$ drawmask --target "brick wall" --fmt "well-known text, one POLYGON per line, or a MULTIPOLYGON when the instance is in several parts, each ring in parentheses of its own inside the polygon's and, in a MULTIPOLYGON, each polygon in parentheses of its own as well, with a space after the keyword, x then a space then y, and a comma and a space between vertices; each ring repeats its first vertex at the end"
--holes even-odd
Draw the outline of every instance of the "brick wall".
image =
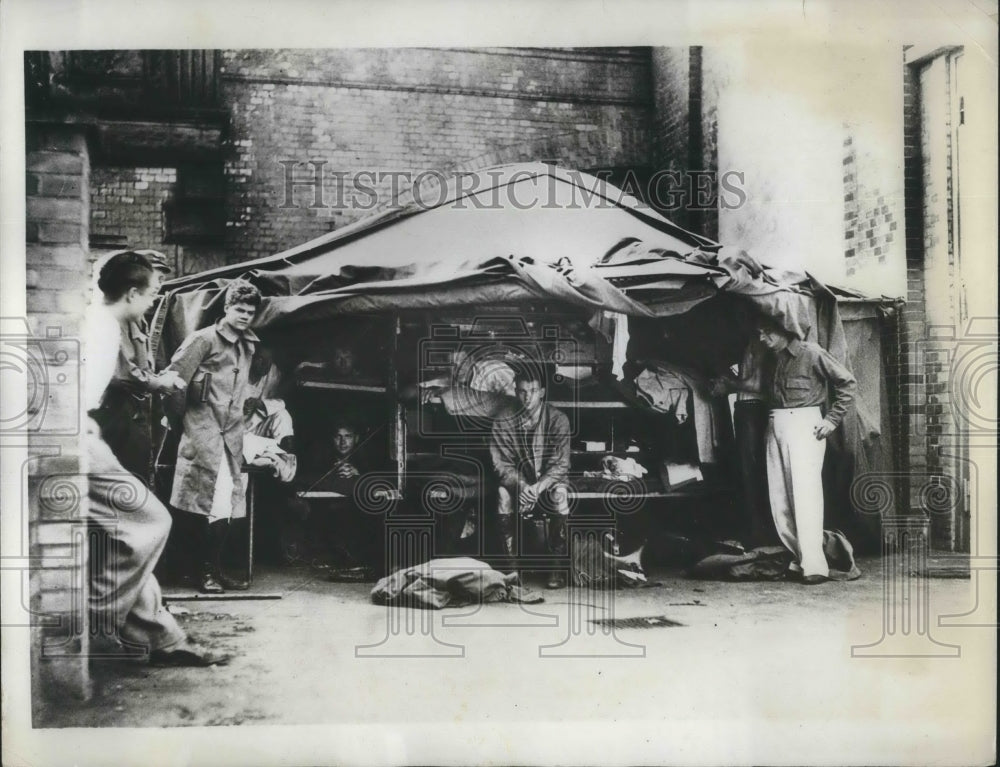
POLYGON ((166 254, 171 261, 175 273, 191 273, 226 264, 221 241, 217 244, 194 244, 182 245, 169 241, 167 226, 167 207, 178 195, 179 170, 175 167, 146 167, 94 166, 91 171, 90 192, 91 262, 107 251, 128 248, 153 248, 166 254))
POLYGON ((27 489, 30 552, 34 563, 30 578, 33 621, 32 663, 41 701, 90 695, 86 660, 87 641, 83 575, 86 570, 86 548, 81 545, 87 493, 79 441, 81 419, 80 329, 88 291, 87 249, 89 210, 89 157, 83 132, 72 126, 27 125, 26 265, 28 325, 22 330, 29 375, 28 408, 25 415, 30 457, 23 471, 27 489))
MULTIPOLYGON (((847 116, 843 124, 842 153, 844 280, 871 295, 887 291, 883 284, 883 276, 898 270, 907 254, 906 227, 918 224, 907 206, 907 200, 920 198, 919 183, 914 190, 911 178, 919 161, 914 130, 914 87, 909 73, 905 72, 894 104, 888 105, 897 116, 892 121, 894 129, 902 116, 903 134, 900 148, 903 154, 903 175, 899 176, 897 147, 886 143, 885 122, 880 123, 867 108, 847 116)), ((915 310, 911 302, 883 319, 882 326, 882 345, 887 387, 887 403, 893 465, 901 470, 910 463, 909 424, 912 387, 915 380, 907 347, 907 320, 915 310)), ((905 513, 909 508, 910 481, 903 471, 894 480, 893 513, 905 513)))
POLYGON ((875 175, 873 158, 861 148, 860 152, 855 138, 848 125, 848 134, 844 140, 843 180, 844 184, 845 230, 844 236, 845 244, 846 276, 851 277, 860 269, 872 264, 886 264, 893 245, 902 235, 898 230, 904 202, 870 181, 875 175))
MULTIPOLYGON (((705 205, 695 204, 696 184, 705 184, 707 199, 717 193, 717 181, 692 175, 692 171, 718 172, 718 87, 711 64, 700 46, 671 48, 661 47, 652 49, 653 93, 654 104, 652 157, 656 170, 684 174, 681 187, 684 194, 677 205, 660 208, 664 213, 681 225, 714 238, 718 238, 718 213, 717 200, 705 205)), ((669 199, 667 192, 668 185, 664 183, 658 187, 661 201, 669 199)))
MULTIPOLYGON (((907 292, 900 320, 896 325, 896 356, 888 369, 890 413, 897 451, 896 465, 909 468, 910 473, 926 472, 926 448, 917 419, 923 417, 924 407, 923 377, 912 341, 925 335, 923 268, 923 192, 919 88, 915 71, 904 64, 903 95, 904 129, 904 231, 906 255, 907 292)), ((908 511, 912 509, 911 484, 904 476, 898 488, 900 501, 896 511, 908 511)))
MULTIPOLYGON (((467 169, 505 162, 548 159, 585 169, 629 167, 646 164, 651 153, 649 55, 628 49, 550 51, 521 49, 223 51, 222 96, 232 124, 224 158, 227 258, 233 262, 269 255, 327 232, 371 213, 372 195, 354 190, 359 173, 467 169), (318 207, 311 186, 298 187, 286 208, 286 166, 295 181, 313 182, 317 168, 306 161, 322 164, 324 195, 318 207), (347 191, 337 198, 342 177, 347 191)), ((373 183, 381 202, 388 200, 391 182, 373 183)))
MULTIPOLYGON (((951 364, 962 329, 959 325, 953 179, 952 62, 946 54, 907 67, 904 94, 906 101, 906 229, 908 297, 904 315, 902 358, 906 373, 900 377, 903 384, 901 429, 907 436, 909 473, 913 478, 907 490, 909 511, 916 513, 929 513, 919 477, 944 476, 958 480, 963 472, 961 461, 951 458, 964 425, 956 422, 952 400, 951 364)), ((959 527, 961 506, 956 497, 946 513, 931 513, 931 543, 935 548, 953 550, 968 546, 959 527)))
MULTIPOLYGON (((924 322, 923 335, 912 337, 920 345, 913 356, 923 378, 921 396, 914 404, 913 427, 919 441, 914 452, 924 454, 927 474, 952 474, 951 469, 941 458, 942 435, 953 433, 955 425, 951 416, 949 376, 949 353, 956 331, 957 308, 955 304, 954 232, 952 226, 951 75, 949 57, 937 57, 919 70, 920 106, 921 182, 923 190, 922 231, 924 322)), ((933 514, 932 519, 932 544, 949 550, 954 547, 955 515, 933 514)), ((911 486, 911 506, 922 502, 915 495, 917 488, 911 486)))
MULTIPOLYGON (((715 71, 714 64, 710 51, 703 48, 698 48, 699 62, 698 75, 700 90, 700 157, 695 158, 698 162, 698 168, 715 174, 715 193, 719 191, 718 175, 720 171, 718 156, 718 112, 720 92, 720 79, 715 71)), ((701 213, 701 233, 714 239, 719 238, 719 203, 712 210, 701 213)))
POLYGON ((654 142, 652 155, 657 167, 670 170, 687 170, 690 124, 691 74, 691 60, 690 47, 658 47, 652 50, 654 114, 654 142))
POLYGON ((176 168, 141 168, 95 167, 91 174, 91 237, 120 237, 130 244, 146 240, 162 246, 165 232, 163 203, 172 197, 177 178, 176 168))
MULTIPOLYGON (((704 54, 700 48, 578 49, 233 50, 221 52, 221 103, 229 122, 221 163, 224 230, 217 244, 168 243, 164 209, 179 196, 182 168, 96 167, 92 181, 91 209, 95 250, 123 247, 155 247, 173 257, 179 273, 191 273, 220 265, 270 255, 363 217, 392 196, 390 179, 379 182, 358 174, 463 170, 530 160, 550 160, 583 170, 614 169, 617 179, 623 170, 717 171, 717 89, 702 76, 704 54), (318 178, 324 187, 318 206, 312 185, 318 178), (357 189, 358 183, 374 187, 374 195, 357 189)), ((718 210, 690 211, 684 197, 664 212, 683 224, 712 236, 718 236, 718 210)), ((670 202, 666 186, 661 197, 670 202)))

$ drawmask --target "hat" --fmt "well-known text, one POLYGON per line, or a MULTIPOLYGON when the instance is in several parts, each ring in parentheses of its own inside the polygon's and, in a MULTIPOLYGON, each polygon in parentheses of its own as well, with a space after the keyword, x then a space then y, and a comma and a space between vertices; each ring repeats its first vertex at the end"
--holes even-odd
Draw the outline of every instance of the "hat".
POLYGON ((155 270, 168 274, 173 271, 167 261, 167 257, 163 253, 149 249, 145 249, 134 251, 147 259, 155 270))

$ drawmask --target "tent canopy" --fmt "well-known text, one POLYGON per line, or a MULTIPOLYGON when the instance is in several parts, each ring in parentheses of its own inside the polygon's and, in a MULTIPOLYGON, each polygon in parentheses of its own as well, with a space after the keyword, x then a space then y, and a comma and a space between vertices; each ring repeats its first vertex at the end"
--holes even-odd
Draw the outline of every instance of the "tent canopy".
POLYGON ((634 316, 666 316, 683 312, 723 291, 742 295, 801 337, 809 336, 811 299, 818 284, 807 275, 766 268, 749 256, 682 228, 619 189, 591 175, 540 163, 503 166, 458 178, 358 222, 275 255, 172 280, 164 286, 181 301, 186 319, 197 321, 230 280, 242 276, 259 285, 266 299, 256 323, 261 327, 332 315, 553 299, 585 309, 604 309, 634 316))

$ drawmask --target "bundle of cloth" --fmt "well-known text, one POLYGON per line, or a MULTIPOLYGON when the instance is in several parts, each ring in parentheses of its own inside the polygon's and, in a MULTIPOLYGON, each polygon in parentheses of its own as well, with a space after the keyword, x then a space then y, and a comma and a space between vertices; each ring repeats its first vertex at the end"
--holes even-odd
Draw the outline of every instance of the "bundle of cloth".
MULTIPOLYGON (((784 546, 761 546, 748 551, 712 554, 698 561, 688 573, 691 577, 712 580, 780 580, 785 577, 793 556, 784 546)), ((852 545, 840 530, 824 530, 823 547, 829 570, 829 579, 835 581, 846 581, 858 579, 862 573, 856 564, 852 545)))
POLYGON ((572 567, 572 579, 575 585, 586 588, 597 589, 606 589, 627 588, 659 585, 648 581, 641 562, 644 546, 640 546, 635 552, 625 556, 618 556, 613 536, 609 533, 601 540, 590 538, 573 546, 572 567))
POLYGON ((504 574, 491 568, 487 563, 468 557, 433 559, 418 565, 397 570, 377 582, 371 593, 372 602, 381 605, 398 605, 429 609, 438 609, 496 602, 525 603, 531 604, 544 601, 540 595, 521 586, 517 573, 504 574))
POLYGON ((602 471, 584 471, 584 477, 597 477, 610 480, 628 481, 634 479, 640 479, 649 472, 633 458, 623 458, 612 455, 605 455, 602 459, 602 471))

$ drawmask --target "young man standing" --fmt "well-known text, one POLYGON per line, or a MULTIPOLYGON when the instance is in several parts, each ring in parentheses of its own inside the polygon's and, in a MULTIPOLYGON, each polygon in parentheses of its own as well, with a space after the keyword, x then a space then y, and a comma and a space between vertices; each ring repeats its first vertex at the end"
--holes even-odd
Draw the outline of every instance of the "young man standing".
MULTIPOLYGON (((91 613, 97 621, 113 622, 117 636, 129 644, 148 649, 150 662, 155 665, 207 666, 227 661, 227 656, 210 652, 190 641, 171 614, 163 608, 160 588, 153 571, 166 543, 171 523, 170 513, 136 477, 124 468, 101 437, 97 422, 88 417, 84 439, 88 459, 89 517, 103 532, 109 542, 107 558, 93 562, 96 570, 90 584, 91 613)), ((94 302, 87 312, 85 348, 85 394, 88 413, 97 410, 119 362, 121 327, 142 318, 156 296, 152 266, 142 255, 124 251, 109 258, 101 268, 98 285, 103 298, 94 302)))
MULTIPOLYGON (((152 396, 159 393, 169 394, 183 387, 182 382, 171 372, 155 374, 150 353, 147 327, 144 316, 121 322, 119 354, 112 379, 104 393, 99 409, 95 411, 94 418, 100 426, 102 437, 123 466, 149 486, 151 478, 153 453, 152 446, 151 417, 152 396)), ((152 250, 136 250, 110 254, 109 259, 122 254, 133 253, 145 258, 152 265, 151 291, 153 298, 157 295, 160 284, 170 269, 163 254, 152 250)))
POLYGON ((733 416, 733 423, 742 490, 742 500, 745 508, 744 531, 753 547, 774 545, 779 542, 769 503, 766 464, 766 436, 770 418, 770 410, 767 400, 774 362, 773 353, 760 341, 758 329, 754 326, 738 369, 738 376, 713 379, 710 388, 712 396, 724 396, 733 392, 737 394, 733 416))
MULTIPOLYGON (((546 542, 550 554, 564 557, 567 553, 566 520, 570 512, 566 483, 570 462, 570 426, 567 416, 544 402, 545 392, 543 374, 529 365, 519 365, 515 371, 514 388, 519 405, 497 417, 492 428, 490 446, 492 461, 499 477, 498 502, 498 516, 507 556, 516 556, 514 543, 517 520, 515 511, 526 517, 538 508, 547 516, 546 542)), ((566 587, 565 576, 561 571, 552 571, 546 587, 556 589, 566 587)))
POLYGON ((246 582, 228 579, 221 570, 220 559, 232 518, 245 516, 245 498, 241 475, 244 429, 244 405, 251 361, 258 338, 249 327, 262 300, 258 289, 244 280, 235 280, 225 293, 224 316, 217 322, 190 335, 175 353, 167 369, 176 373, 189 389, 186 397, 175 396, 166 405, 173 422, 183 421, 170 503, 178 509, 198 515, 199 585, 203 593, 219 593, 226 589, 246 589, 246 582))
POLYGON ((801 341, 770 318, 761 321, 759 339, 776 355, 770 391, 770 410, 766 449, 768 488, 772 514, 779 537, 795 558, 790 568, 792 573, 801 575, 803 583, 810 585, 827 582, 829 571, 823 549, 824 502, 823 497, 822 472, 827 437, 839 426, 855 396, 856 382, 854 376, 825 350, 814 343, 801 341), (827 402, 832 399, 824 415, 827 402))

